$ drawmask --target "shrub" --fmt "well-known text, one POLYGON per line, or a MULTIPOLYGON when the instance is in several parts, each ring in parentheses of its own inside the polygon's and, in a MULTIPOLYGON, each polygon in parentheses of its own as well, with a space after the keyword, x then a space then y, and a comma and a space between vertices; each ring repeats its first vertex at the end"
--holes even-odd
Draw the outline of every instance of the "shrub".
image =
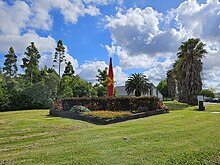
POLYGON ((91 111, 87 108, 83 106, 79 105, 76 105, 72 107, 69 111, 76 113, 90 112, 91 111))
POLYGON ((116 112, 112 111, 104 110, 100 110, 98 111, 86 112, 82 113, 87 116, 91 116, 95 118, 109 119, 113 119, 127 116, 131 116, 132 114, 131 112, 121 111, 116 112))
POLYGON ((101 110, 121 111, 129 111, 135 113, 146 111, 156 110, 158 105, 159 99, 160 98, 154 97, 137 97, 125 96, 123 97, 109 97, 89 98, 78 98, 64 99, 62 100, 63 104, 63 110, 67 110, 66 111, 70 109, 75 105, 80 105, 85 106, 85 107, 90 109, 91 111, 103 109, 101 110), (145 108, 140 108, 143 107, 145 108))

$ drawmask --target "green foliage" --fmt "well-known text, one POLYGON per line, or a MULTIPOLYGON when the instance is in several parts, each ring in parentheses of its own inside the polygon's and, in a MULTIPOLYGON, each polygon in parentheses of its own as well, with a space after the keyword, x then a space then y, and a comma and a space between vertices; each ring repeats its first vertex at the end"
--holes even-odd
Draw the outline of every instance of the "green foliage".
POLYGON ((79 105, 74 105, 69 111, 79 114, 80 113, 86 112, 90 112, 91 111, 87 108, 83 106, 79 105))
MULTIPOLYGON (((55 63, 59 63, 57 64, 58 66, 58 74, 60 78, 61 75, 61 64, 64 62, 66 62, 65 55, 64 56, 65 52, 65 47, 63 45, 62 40, 59 40, 57 44, 57 48, 56 46, 55 51, 56 49, 54 58, 53 62, 55 63)), ((55 67, 55 64, 54 65, 55 67)))
POLYGON ((59 93, 59 97, 62 98, 69 98, 75 96, 80 97, 87 96, 91 96, 92 88, 92 84, 86 81, 81 79, 80 76, 76 75, 77 76, 63 76, 61 80, 61 84, 59 93))
POLYGON ((83 98, 78 98, 62 99, 63 104, 63 108, 65 111, 70 109, 72 106, 77 105, 81 105, 86 107, 91 110, 102 110, 121 111, 128 111, 136 113, 139 112, 149 110, 153 110, 157 109, 158 103, 159 103, 159 99, 156 97, 101 97, 97 98, 81 97, 83 98), (144 107, 144 109, 142 108, 140 107, 144 107))
POLYGON ((90 93, 92 88, 92 84, 84 80, 80 79, 81 80, 78 80, 74 87, 74 96, 81 97, 86 96, 90 96, 90 93))
POLYGON ((63 76, 73 76, 75 72, 72 65, 70 61, 69 61, 66 66, 64 72, 63 76))
POLYGON ((51 96, 50 95, 49 96, 50 92, 48 92, 50 88, 48 85, 47 87, 43 81, 36 83, 31 86, 28 87, 24 89, 23 93, 28 97, 31 98, 32 102, 32 106, 38 108, 36 107, 43 108, 49 108, 50 104, 50 100, 51 96))
POLYGON ((92 92, 92 96, 94 97, 98 97, 107 96, 107 92, 108 78, 107 80, 108 74, 108 68, 107 66, 104 70, 98 69, 98 74, 96 76, 98 83, 96 83, 93 87, 92 92))
POLYGON ((205 96, 206 97, 210 97, 214 98, 215 96, 214 92, 210 89, 205 89, 201 90, 199 94, 205 96))
POLYGON ((30 78, 29 79, 31 86, 33 82, 33 78, 37 73, 38 75, 39 70, 38 66, 39 62, 39 60, 41 57, 41 55, 40 55, 38 50, 35 45, 34 42, 31 42, 31 45, 26 48, 26 50, 25 55, 27 56, 22 59, 23 63, 21 66, 24 70, 25 68, 25 70, 26 75, 30 78))
POLYGON ((10 47, 8 52, 9 53, 5 55, 5 60, 3 70, 5 76, 7 77, 10 76, 8 77, 13 77, 17 75, 17 72, 18 70, 16 62, 17 62, 17 56, 15 54, 13 47, 10 47))
POLYGON ((28 109, 29 105, 29 102, 30 98, 26 97, 23 93, 23 91, 26 85, 26 81, 25 80, 18 77, 16 78, 15 78, 7 80, 7 82, 5 86, 7 92, 7 96, 9 100, 9 109, 28 109))
POLYGON ((107 80, 108 74, 108 68, 107 66, 104 70, 98 69, 98 75, 96 75, 97 80, 99 83, 100 84, 101 84, 104 88, 105 86, 107 91, 108 78, 107 80))
POLYGON ((0 111, 8 110, 9 108, 10 101, 9 100, 7 92, 5 88, 6 88, 5 83, 3 79, 3 77, 4 76, 0 75, 0 111))
POLYGON ((135 73, 131 75, 125 83, 126 91, 128 94, 128 95, 134 92, 135 94, 135 96, 142 96, 140 95, 145 94, 149 92, 150 86, 149 81, 146 77, 146 76, 140 73, 135 73))
POLYGON ((167 79, 163 80, 161 80, 157 86, 156 88, 158 89, 165 99, 166 98, 168 97, 168 92, 167 79))

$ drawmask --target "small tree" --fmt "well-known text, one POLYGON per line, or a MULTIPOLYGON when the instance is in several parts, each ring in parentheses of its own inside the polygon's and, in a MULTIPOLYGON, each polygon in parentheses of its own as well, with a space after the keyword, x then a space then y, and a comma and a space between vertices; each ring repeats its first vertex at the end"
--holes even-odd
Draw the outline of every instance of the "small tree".
POLYGON ((33 75, 38 73, 39 72, 38 63, 39 65, 39 60, 41 56, 39 53, 38 49, 35 46, 34 42, 31 42, 31 45, 26 48, 26 50, 25 55, 27 56, 22 59, 23 63, 21 66, 24 70, 25 68, 25 73, 29 76, 30 80, 30 84, 32 85, 33 79, 33 75))
POLYGON ((201 90, 200 94, 206 97, 210 97, 214 98, 215 96, 214 92, 210 89, 204 89, 202 90, 201 90))
POLYGON ((98 97, 105 96, 107 95, 107 91, 108 81, 107 76, 108 78, 108 67, 104 67, 106 68, 102 70, 100 69, 98 69, 98 74, 96 76, 96 80, 99 82, 97 83, 93 86, 92 93, 93 91, 93 96, 97 95, 98 97))
MULTIPOLYGON (((61 72, 60 74, 61 70, 61 64, 64 62, 66 62, 65 55, 64 56, 65 52, 65 47, 63 45, 62 40, 59 40, 57 44, 57 48, 56 46, 55 51, 56 49, 54 58, 53 62, 56 63, 58 63, 58 72, 60 78, 61 72)), ((55 68, 55 63, 54 66, 55 68)))
POLYGON ((96 75, 97 81, 103 86, 107 88, 108 82, 108 78, 107 80, 108 74, 108 67, 104 67, 106 68, 104 70, 98 69, 98 75, 96 75))
POLYGON ((16 62, 17 62, 17 56, 15 54, 13 47, 10 47, 8 52, 9 53, 5 55, 5 60, 3 70, 5 76, 8 77, 8 76, 12 78, 13 77, 17 75, 17 70, 18 70, 16 62))
POLYGON ((66 66, 64 72, 63 76, 73 76, 75 72, 72 65, 70 61, 69 61, 66 66))
POLYGON ((157 86, 156 88, 158 89, 163 96, 164 98, 168 98, 168 92, 167 79, 163 80, 161 80, 157 86))

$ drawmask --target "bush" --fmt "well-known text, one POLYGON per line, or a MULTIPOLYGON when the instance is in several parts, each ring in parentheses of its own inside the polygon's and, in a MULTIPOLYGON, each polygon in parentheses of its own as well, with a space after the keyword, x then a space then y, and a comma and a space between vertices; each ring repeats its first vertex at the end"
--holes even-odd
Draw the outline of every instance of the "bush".
POLYGON ((91 111, 87 108, 83 106, 79 105, 76 105, 72 107, 69 111, 73 112, 79 114, 77 113, 89 112, 91 111))
POLYGON ((100 110, 121 111, 129 111, 135 113, 146 111, 156 110, 159 100, 159 98, 155 97, 132 97, 128 96, 130 97, 109 97, 89 98, 78 98, 64 99, 62 100, 63 104, 63 110, 67 111, 71 109, 74 105, 80 105, 84 106, 92 111, 96 110, 100 110))
POLYGON ((206 97, 210 97, 214 98, 215 96, 214 92, 210 89, 205 89, 201 90, 202 91, 198 94, 205 96, 206 97))

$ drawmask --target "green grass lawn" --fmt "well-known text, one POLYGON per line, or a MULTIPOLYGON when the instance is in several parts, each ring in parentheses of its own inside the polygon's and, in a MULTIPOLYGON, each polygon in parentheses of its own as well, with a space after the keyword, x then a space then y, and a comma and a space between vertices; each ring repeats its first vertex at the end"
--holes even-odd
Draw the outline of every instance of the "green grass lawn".
POLYGON ((194 111, 195 107, 192 107, 174 102, 165 102, 171 110, 168 114, 159 115, 110 125, 96 125, 81 121, 56 117, 48 117, 48 110, 36 110, 5 112, 0 112, 0 164, 52 164, 99 164, 103 165, 108 164, 160 164, 212 164, 220 164, 220 130, 219 126, 220 120, 220 114, 214 114, 209 111, 220 111, 220 105, 209 105, 207 111, 194 111))

